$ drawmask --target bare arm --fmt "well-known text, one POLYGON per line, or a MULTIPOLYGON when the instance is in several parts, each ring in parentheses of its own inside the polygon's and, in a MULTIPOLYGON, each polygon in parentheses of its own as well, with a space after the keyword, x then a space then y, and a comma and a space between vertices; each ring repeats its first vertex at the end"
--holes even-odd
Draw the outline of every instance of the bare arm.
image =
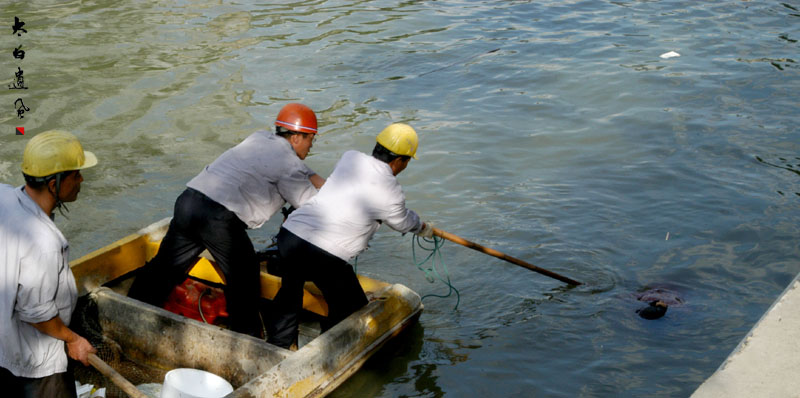
POLYGON ((74 332, 66 326, 60 318, 57 316, 49 320, 38 323, 32 323, 31 325, 41 332, 52 337, 66 342, 67 346, 68 354, 71 358, 82 362, 85 366, 89 366, 88 359, 88 353, 96 353, 96 349, 84 338, 74 332))
POLYGON ((309 176, 309 179, 312 184, 316 189, 320 189, 322 187, 326 180, 317 174, 313 174, 309 176))

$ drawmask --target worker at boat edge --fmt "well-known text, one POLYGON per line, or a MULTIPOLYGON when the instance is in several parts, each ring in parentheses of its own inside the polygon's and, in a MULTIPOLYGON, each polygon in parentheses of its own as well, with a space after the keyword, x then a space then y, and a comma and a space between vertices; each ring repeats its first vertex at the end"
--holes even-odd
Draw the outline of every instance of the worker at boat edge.
POLYGON ((88 341, 68 328, 77 302, 78 293, 75 279, 69 266, 69 244, 54 222, 54 211, 57 207, 62 213, 66 208, 65 203, 76 201, 83 179, 81 170, 97 165, 97 157, 92 153, 84 150, 78 139, 69 132, 54 130, 35 135, 25 146, 21 168, 26 184, 17 188, 0 183, 0 288, 0 388, 3 396, 36 398, 45 397, 76 397, 75 381, 72 372, 68 370, 68 357, 88 365, 88 355, 96 351, 88 341))
POLYGON ((173 217, 156 256, 141 269, 129 291, 128 296, 156 306, 162 306, 172 290, 183 281, 203 250, 208 248, 225 280, 225 292, 230 329, 263 338, 263 326, 258 308, 260 293, 260 270, 253 245, 245 230, 260 227, 287 202, 298 208, 314 196, 326 180, 312 171, 303 161, 307 156, 317 133, 317 118, 312 109, 300 103, 289 103, 281 109, 275 120, 275 134, 264 130, 253 133, 242 142, 225 152, 187 183, 187 188, 176 200, 173 217))
POLYGON ((395 177, 406 168, 411 158, 416 158, 418 136, 414 129, 406 124, 396 123, 388 126, 377 137, 372 156, 353 150, 344 153, 319 193, 302 207, 290 214, 277 235, 277 246, 284 264, 281 287, 274 300, 274 309, 268 317, 267 326, 268 342, 285 348, 296 349, 298 332, 298 315, 302 308, 303 285, 305 281, 313 281, 322 293, 328 305, 328 316, 321 324, 323 332, 368 303, 354 270, 347 262, 367 248, 367 244, 382 223, 401 233, 412 232, 424 237, 432 237, 432 224, 422 222, 416 212, 406 208, 404 192, 395 177))

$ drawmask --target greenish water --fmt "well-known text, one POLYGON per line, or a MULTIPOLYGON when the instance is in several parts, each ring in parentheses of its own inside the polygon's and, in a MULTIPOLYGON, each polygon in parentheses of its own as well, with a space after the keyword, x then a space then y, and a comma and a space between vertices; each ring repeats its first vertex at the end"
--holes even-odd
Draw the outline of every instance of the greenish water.
MULTIPOLYGON (((38 132, 56 128, 73 131, 101 162, 86 173, 80 199, 70 206, 69 219, 57 218, 76 258, 168 215, 184 184, 214 158, 255 130, 270 125, 280 107, 291 100, 306 103, 318 113, 322 130, 306 163, 325 176, 346 149, 371 150, 375 135, 390 122, 410 122, 422 136, 419 156, 400 177, 410 206, 439 227, 586 283, 570 290, 558 282, 450 243, 442 253, 462 300, 429 298, 419 324, 370 362, 332 396, 421 396, 686 397, 718 366, 800 268, 800 140, 798 134, 800 3, 759 1, 315 1, 265 2, 153 1, 12 2, 0 6, 0 21, 4 21, 1 62, 7 86, 21 67, 28 90, 5 90, 0 97, 0 183, 22 184, 18 169, 26 139, 38 132), (678 293, 685 301, 655 322, 636 317, 636 292, 657 285, 678 293), (11 35, 14 15, 26 22, 27 34, 11 35), (18 120, 13 103, 19 96, 31 110, 18 120), (11 51, 21 44, 26 58, 14 59, 11 51), (14 136, 16 126, 25 126, 26 137, 14 136), (670 50, 681 57, 660 58, 670 50)), ((422 294, 446 294, 446 286, 428 283, 412 263, 410 238, 382 229, 358 261, 359 272, 408 286, 422 294)), ((277 230, 278 218, 251 234, 256 246, 264 246, 277 230)))

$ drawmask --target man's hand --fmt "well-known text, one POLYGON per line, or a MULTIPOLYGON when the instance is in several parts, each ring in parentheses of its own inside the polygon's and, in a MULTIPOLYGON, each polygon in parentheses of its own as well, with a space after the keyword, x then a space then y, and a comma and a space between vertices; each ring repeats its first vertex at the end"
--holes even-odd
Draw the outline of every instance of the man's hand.
POLYGON ((420 231, 416 233, 419 236, 425 238, 432 238, 433 236, 433 223, 429 222, 424 222, 422 227, 420 231))
POLYGON ((73 359, 81 362, 84 366, 89 366, 88 357, 89 353, 96 353, 97 351, 86 339, 81 336, 77 334, 73 333, 74 337, 73 339, 67 342, 67 347, 68 355, 73 359))
POLYGON ((312 174, 314 175, 309 176, 309 179, 312 184, 315 188, 319 190, 324 184, 326 181, 326 179, 316 174, 312 174))

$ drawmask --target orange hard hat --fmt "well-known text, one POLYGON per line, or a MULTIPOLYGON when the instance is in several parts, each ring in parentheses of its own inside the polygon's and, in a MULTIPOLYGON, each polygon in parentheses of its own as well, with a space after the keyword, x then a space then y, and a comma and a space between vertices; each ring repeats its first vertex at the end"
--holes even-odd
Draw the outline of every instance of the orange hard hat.
POLYGON ((275 121, 275 125, 295 132, 317 134, 317 120, 315 114, 311 108, 299 103, 289 103, 281 109, 275 121))

